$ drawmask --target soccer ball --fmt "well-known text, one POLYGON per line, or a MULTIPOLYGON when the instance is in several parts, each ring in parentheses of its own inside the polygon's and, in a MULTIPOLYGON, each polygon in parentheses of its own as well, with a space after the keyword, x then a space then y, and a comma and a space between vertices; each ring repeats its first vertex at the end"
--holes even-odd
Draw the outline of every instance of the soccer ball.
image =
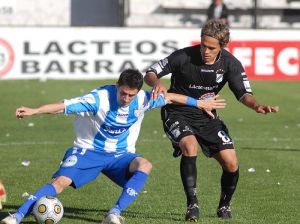
POLYGON ((63 215, 64 210, 63 207, 62 203, 56 198, 51 196, 47 196, 40 198, 35 204, 32 211, 35 218, 38 224, 55 224, 59 222, 63 215))

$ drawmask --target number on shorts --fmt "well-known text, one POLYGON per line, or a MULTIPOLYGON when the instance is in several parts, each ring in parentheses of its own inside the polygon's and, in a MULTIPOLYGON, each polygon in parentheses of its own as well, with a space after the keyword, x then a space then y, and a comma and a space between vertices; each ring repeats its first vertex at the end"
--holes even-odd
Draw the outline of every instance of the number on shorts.
POLYGON ((223 131, 219 131, 218 134, 218 135, 222 140, 223 142, 227 143, 231 141, 230 137, 226 134, 227 133, 223 131))

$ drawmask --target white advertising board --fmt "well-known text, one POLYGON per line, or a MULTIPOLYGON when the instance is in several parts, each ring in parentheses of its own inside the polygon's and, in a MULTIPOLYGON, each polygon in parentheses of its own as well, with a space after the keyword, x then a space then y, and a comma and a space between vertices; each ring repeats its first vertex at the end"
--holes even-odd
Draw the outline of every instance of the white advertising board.
MULTIPOLYGON (((167 56, 175 50, 195 44, 200 41, 200 29, 184 29, 122 28, 8 28, 0 28, 0 79, 101 79, 116 78, 126 68, 136 68, 144 72, 154 62, 167 56)), ((227 49, 242 61, 250 79, 287 80, 300 80, 300 31, 281 31, 231 30, 231 41, 227 49)))

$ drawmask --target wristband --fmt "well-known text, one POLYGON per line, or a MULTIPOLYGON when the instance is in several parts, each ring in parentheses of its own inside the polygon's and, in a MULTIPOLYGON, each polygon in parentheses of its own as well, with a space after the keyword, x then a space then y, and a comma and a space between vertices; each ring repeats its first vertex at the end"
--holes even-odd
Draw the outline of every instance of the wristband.
POLYGON ((198 100, 195 99, 191 97, 187 97, 186 103, 189 107, 190 106, 198 107, 198 100))

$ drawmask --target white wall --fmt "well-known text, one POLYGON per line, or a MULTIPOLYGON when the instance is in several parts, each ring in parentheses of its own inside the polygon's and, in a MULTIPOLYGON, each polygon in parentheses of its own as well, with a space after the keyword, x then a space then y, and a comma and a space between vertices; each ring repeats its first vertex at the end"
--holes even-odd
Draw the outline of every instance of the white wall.
POLYGON ((70 1, 72 0, 0 0, 0 26, 70 26, 70 12, 71 14, 70 1))

